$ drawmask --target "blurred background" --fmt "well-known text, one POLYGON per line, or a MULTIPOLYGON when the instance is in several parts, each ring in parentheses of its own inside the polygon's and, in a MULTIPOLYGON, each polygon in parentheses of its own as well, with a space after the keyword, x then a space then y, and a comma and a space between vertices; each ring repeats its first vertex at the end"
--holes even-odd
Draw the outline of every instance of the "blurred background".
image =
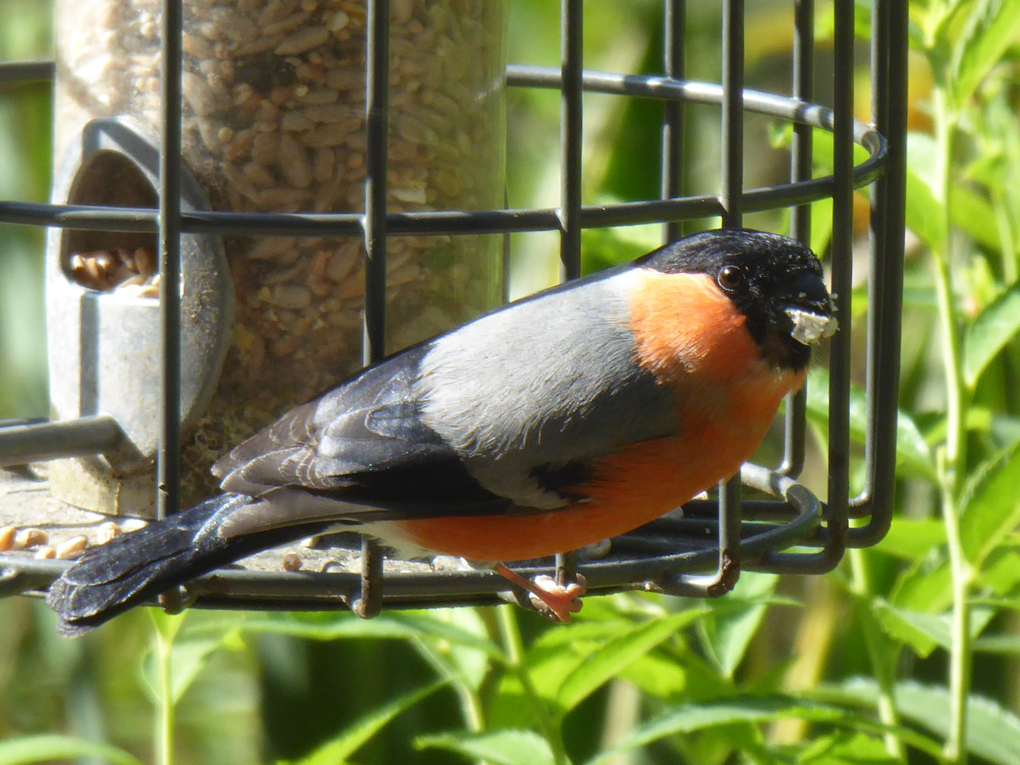
MULTIPOLYGON (((962 2, 912 5, 910 227, 917 232, 933 214, 950 221, 941 240, 910 233, 905 316, 898 520, 888 540, 874 550, 853 552, 833 575, 798 579, 745 574, 735 594, 709 604, 637 594, 589 600, 575 625, 553 628, 537 615, 500 608, 389 615, 365 624, 337 614, 273 616, 191 613, 182 621, 133 611, 79 641, 56 638, 53 616, 39 601, 0 598, 0 762, 166 758, 168 736, 178 762, 488 762, 763 763, 963 762, 1020 763, 1017 499, 1020 483, 990 485, 1011 473, 1020 427, 1015 334, 1020 325, 1015 278, 1020 225, 1016 192, 1009 183, 1020 163, 1015 45, 1018 4, 962 2), (973 476, 958 509, 983 520, 971 532, 983 541, 962 607, 941 512, 938 457, 951 423, 938 335, 940 261, 953 273, 951 314, 970 329, 988 308, 1000 329, 968 389, 962 475, 973 476), (939 112, 934 104, 932 67, 947 40, 971 40, 984 75, 966 97, 939 112), (968 698, 972 740, 953 751, 953 699, 968 698), (954 656, 974 670, 962 687, 946 679, 954 656), (169 697, 158 681, 160 667, 173 667, 174 691, 169 697), (962 633, 949 612, 954 603, 969 614, 962 633), (956 137, 947 149, 937 128, 947 119, 956 137), (32 742, 19 759, 2 745, 32 742), (107 742, 116 752, 93 750, 81 742, 107 742), (951 206, 946 188, 960 186, 951 206)), ((0 224, 0 419, 47 415, 42 230, 0 224)), ((588 93, 584 98, 584 204, 658 198, 660 191, 661 104, 588 93)), ((556 207, 559 201, 559 95, 552 91, 511 89, 508 95, 508 196, 511 207, 556 207)), ((0 86, 0 199, 47 201, 51 168, 51 88, 41 85, 0 86)), ((585 4, 585 68, 622 72, 661 73, 662 3, 657 0, 618 0, 585 4)), ((793 2, 770 0, 747 4, 746 86, 785 95, 790 92, 793 2)), ((559 8, 546 0, 509 0, 509 62, 558 66, 559 8)), ((49 58, 53 48, 53 3, 40 0, 0 0, 0 60, 49 58)), ((748 116, 745 128, 745 187, 763 186, 789 179, 788 130, 764 117, 748 116)), ((686 193, 719 192, 718 110, 687 107, 686 193)), ((559 268, 557 235, 542 233, 512 236, 510 296, 519 297, 556 282, 559 268)), ((687 20, 687 77, 718 82, 720 10, 716 2, 691 2, 687 20)), ((591 271, 644 253, 661 243, 661 225, 583 232, 584 268, 591 271)), ((816 102, 830 102, 831 3, 817 3, 816 102)), ((817 486, 826 433, 815 407, 807 484, 817 486)), ((786 233, 787 212, 747 215, 744 225, 786 233)), ((824 257, 831 205, 818 203, 812 245, 824 257)), ((859 68, 857 119, 868 119, 868 70, 859 68)), ((867 61, 868 6, 858 3, 861 61, 867 61)), ((857 199, 855 231, 867 235, 867 206, 857 199)), ((854 319, 865 316, 866 300, 855 291, 854 319)), ((688 232, 719 225, 710 219, 685 223, 688 232)))

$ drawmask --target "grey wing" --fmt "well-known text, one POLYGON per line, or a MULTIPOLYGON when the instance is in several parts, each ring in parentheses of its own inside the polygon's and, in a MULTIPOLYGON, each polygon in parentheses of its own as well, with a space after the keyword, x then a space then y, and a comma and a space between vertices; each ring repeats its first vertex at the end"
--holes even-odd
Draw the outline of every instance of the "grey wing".
POLYGON ((315 401, 298 408, 233 451, 215 467, 224 489, 258 496, 271 487, 297 486, 317 495, 368 506, 400 509, 404 517, 551 510, 584 498, 575 490, 589 478, 592 463, 626 445, 670 435, 676 429, 674 394, 638 365, 627 309, 628 271, 621 270, 585 280, 583 285, 544 294, 487 315, 455 331, 407 351, 366 370, 315 401))
POLYGON ((360 373, 312 402, 299 406, 233 450, 213 467, 224 491, 260 496, 278 486, 299 487, 314 495, 354 505, 399 510, 409 515, 431 515, 441 508, 451 514, 482 511, 497 512, 510 504, 506 498, 488 491, 469 475, 459 454, 422 420, 415 385, 419 363, 429 346, 423 344, 360 373))

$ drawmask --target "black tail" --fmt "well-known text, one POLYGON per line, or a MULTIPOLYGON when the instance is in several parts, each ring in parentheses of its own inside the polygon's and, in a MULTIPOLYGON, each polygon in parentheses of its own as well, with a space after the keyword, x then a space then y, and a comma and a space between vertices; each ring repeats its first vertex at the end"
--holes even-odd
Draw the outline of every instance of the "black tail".
POLYGON ((220 537, 217 532, 220 523, 234 511, 256 500, 243 495, 226 494, 208 500, 162 521, 152 523, 138 531, 116 537, 105 545, 91 548, 50 587, 46 602, 60 615, 59 633, 65 636, 79 636, 118 614, 177 585, 258 551, 315 533, 315 528, 293 527, 227 538, 220 537))

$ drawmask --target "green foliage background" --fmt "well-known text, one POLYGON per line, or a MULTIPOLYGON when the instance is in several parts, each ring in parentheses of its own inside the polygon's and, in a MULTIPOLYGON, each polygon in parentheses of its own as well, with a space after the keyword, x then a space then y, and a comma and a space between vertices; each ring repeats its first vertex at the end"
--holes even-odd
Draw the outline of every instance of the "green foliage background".
MULTIPOLYGON (((0 765, 44 761, 114 762, 489 763, 825 763, 1020 763, 1020 539, 1015 531, 1020 517, 1020 251, 1019 0, 931 0, 911 3, 911 68, 908 223, 897 518, 887 539, 874 549, 851 552, 831 576, 796 579, 744 574, 735 593, 712 603, 634 594, 589 599, 575 623, 559 627, 511 607, 396 613, 365 623, 343 614, 128 613, 80 641, 58 639, 52 614, 38 602, 15 598, 0 601, 0 765)), ((0 418, 46 414, 41 231, 0 224, 0 418)), ((659 104, 585 95, 585 203, 656 197, 659 189, 659 104)), ((47 86, 0 87, 0 199, 45 200, 50 170, 50 94, 47 86)), ((558 204, 558 99, 555 93, 522 90, 509 94, 509 197, 514 207, 558 204)), ((659 72, 662 3, 649 0, 587 3, 584 63, 594 69, 659 72)), ((788 92, 792 2, 748 3, 747 77, 750 88, 788 92)), ((557 3, 511 0, 511 62, 555 65, 559 56, 557 3)), ((49 56, 52 6, 36 0, 0 0, 0 60, 49 56)), ((690 193, 718 191, 718 117, 710 108, 688 108, 686 182, 690 193)), ((762 118, 747 119, 747 186, 782 181, 787 174, 786 133, 762 118)), ((513 294, 524 294, 556 280, 556 236, 536 234, 513 237, 513 294)), ((589 271, 640 254, 660 242, 660 226, 584 232, 585 266, 589 271)), ((719 4, 700 1, 689 8, 688 76, 717 81, 719 4)), ((809 406, 815 444, 804 481, 824 490, 825 386, 815 377, 809 406)), ((826 102, 832 5, 818 2, 817 100, 826 102)), ((829 207, 816 204, 813 245, 825 252, 829 207)), ((749 217, 746 225, 784 231, 784 212, 749 217)), ((856 4, 862 55, 869 30, 869 4, 856 4)), ((854 325, 862 327, 867 295, 854 291, 854 325)), ((824 172, 825 136, 817 136, 818 172, 824 172)))

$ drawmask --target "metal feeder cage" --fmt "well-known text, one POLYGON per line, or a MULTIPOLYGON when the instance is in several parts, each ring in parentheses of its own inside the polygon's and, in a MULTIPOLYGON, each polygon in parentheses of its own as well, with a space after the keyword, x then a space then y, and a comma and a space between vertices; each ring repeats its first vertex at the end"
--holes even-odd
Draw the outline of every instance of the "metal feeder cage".
MULTIPOLYGON (((120 394, 92 399, 78 417, 0 427, 0 467, 100 453, 109 461, 139 459, 139 443, 150 444, 159 475, 145 490, 160 517, 179 507, 181 428, 207 403, 222 361, 233 306, 201 313, 201 333, 182 331, 182 317, 200 309, 181 300, 180 280, 231 295, 220 235, 299 236, 361 239, 367 254, 363 318, 365 363, 382 358, 386 305, 386 260, 389 237, 558 231, 563 272, 568 279, 579 276, 581 229, 663 222, 668 240, 680 237, 680 220, 721 215, 724 226, 739 227, 746 212, 789 207, 792 235, 807 243, 810 235, 809 202, 832 198, 831 280, 841 323, 829 356, 828 482, 826 504, 797 482, 805 457, 806 397, 803 390, 786 403, 784 461, 774 469, 746 464, 740 476, 720 487, 719 499, 690 501, 679 516, 667 516, 612 541, 598 556, 570 553, 516 568, 522 575, 555 574, 562 583, 580 569, 592 594, 644 590, 691 597, 714 597, 731 590, 741 570, 820 575, 838 564, 846 548, 871 546, 885 536, 892 514, 904 230, 907 10, 903 1, 872 0, 870 62, 873 124, 854 120, 855 2, 835 0, 832 109, 813 102, 814 9, 812 0, 794 0, 792 95, 784 96, 744 89, 744 2, 722 2, 722 83, 688 82, 684 71, 686 3, 665 0, 664 73, 654 76, 587 71, 582 68, 582 0, 561 2, 561 68, 508 65, 507 86, 555 89, 561 93, 561 201, 556 209, 451 210, 395 213, 387 211, 387 129, 389 111, 390 1, 368 0, 365 49, 365 213, 214 212, 179 158, 182 152, 182 0, 163 0, 159 23, 160 135, 147 136, 115 119, 90 123, 77 148, 79 168, 98 152, 117 151, 151 184, 153 198, 130 204, 83 194, 80 175, 55 190, 56 205, 0 202, 0 221, 50 228, 51 237, 158 237, 162 280, 161 301, 131 321, 148 321, 163 342, 135 379, 118 382, 139 387, 152 399, 139 412, 117 407, 120 394), (585 91, 664 101, 662 194, 659 200, 586 207, 581 204, 582 98, 585 91), (850 497, 850 326, 852 207, 854 189, 871 186, 866 377, 865 491, 850 497), (681 187, 685 105, 704 104, 721 109, 721 195, 685 196, 681 187), (790 182, 765 188, 743 189, 743 113, 747 111, 794 124, 790 182), (812 130, 832 132, 834 174, 812 179, 812 130), (742 485, 772 497, 741 500, 742 485), (197 361, 190 345, 212 336, 197 361), (854 165, 854 144, 866 149, 867 159, 854 165), (194 264, 214 263, 210 272, 194 264)), ((301 610, 349 609, 366 618, 386 609, 495 604, 504 600, 529 605, 505 580, 488 571, 446 571, 387 561, 376 543, 360 540, 360 571, 263 571, 237 567, 217 571, 181 587, 181 602, 201 608, 301 610)), ((0 552, 0 595, 41 595, 69 562, 37 559, 27 552, 0 552)), ((54 79, 53 61, 0 64, 0 85, 54 79)), ((91 300, 76 306, 84 333, 125 319, 91 300)), ((100 188, 111 179, 99 176, 92 185, 100 188)))

